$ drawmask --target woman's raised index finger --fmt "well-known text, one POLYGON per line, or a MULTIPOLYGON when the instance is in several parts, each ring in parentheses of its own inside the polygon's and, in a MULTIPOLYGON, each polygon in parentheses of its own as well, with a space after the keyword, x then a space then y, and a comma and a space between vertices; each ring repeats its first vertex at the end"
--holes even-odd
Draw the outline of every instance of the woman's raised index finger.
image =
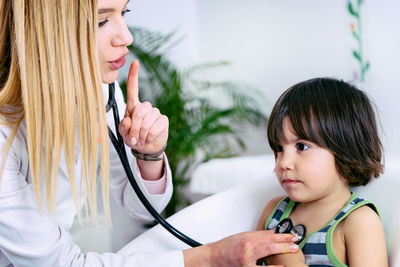
POLYGON ((139 91, 138 80, 139 64, 138 60, 134 60, 131 65, 130 68, 128 76, 127 85, 127 105, 126 107, 129 114, 131 114, 135 106, 139 101, 138 93, 139 91))

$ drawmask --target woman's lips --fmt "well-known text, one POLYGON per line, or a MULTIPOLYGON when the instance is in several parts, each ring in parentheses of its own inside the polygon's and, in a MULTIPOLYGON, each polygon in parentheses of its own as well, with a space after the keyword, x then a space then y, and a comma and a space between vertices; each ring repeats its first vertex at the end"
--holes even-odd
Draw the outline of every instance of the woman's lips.
POLYGON ((117 70, 121 68, 126 62, 126 55, 123 55, 122 57, 114 61, 110 61, 108 62, 113 70, 117 70))

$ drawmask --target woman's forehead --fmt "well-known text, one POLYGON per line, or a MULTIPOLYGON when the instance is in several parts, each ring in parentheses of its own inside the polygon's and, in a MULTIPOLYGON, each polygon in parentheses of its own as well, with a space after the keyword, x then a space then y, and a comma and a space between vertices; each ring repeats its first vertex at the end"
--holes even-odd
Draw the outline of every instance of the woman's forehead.
POLYGON ((105 13, 108 12, 112 12, 119 9, 122 9, 128 4, 129 0, 98 0, 98 6, 99 14, 105 13))

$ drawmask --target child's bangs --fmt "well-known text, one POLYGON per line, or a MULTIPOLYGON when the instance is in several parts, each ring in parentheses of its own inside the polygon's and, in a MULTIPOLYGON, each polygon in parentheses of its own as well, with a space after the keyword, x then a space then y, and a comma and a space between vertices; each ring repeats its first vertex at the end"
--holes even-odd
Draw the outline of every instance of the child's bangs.
POLYGON ((323 141, 322 134, 318 129, 322 129, 326 127, 321 127, 321 114, 317 113, 321 110, 321 104, 319 100, 315 98, 313 94, 308 90, 293 90, 289 89, 278 101, 271 115, 268 127, 268 137, 272 150, 276 152, 280 143, 286 141, 283 131, 283 121, 285 117, 288 117, 292 125, 295 135, 301 139, 310 141, 320 146, 325 146, 323 141))
POLYGON ((292 110, 294 111, 289 110, 288 115, 287 115, 292 125, 294 132, 300 139, 310 141, 320 146, 324 146, 323 138, 322 138, 321 134, 318 129, 321 129, 320 124, 321 123, 317 120, 317 116, 314 115, 313 109, 312 105, 308 107, 310 108, 306 109, 292 110))

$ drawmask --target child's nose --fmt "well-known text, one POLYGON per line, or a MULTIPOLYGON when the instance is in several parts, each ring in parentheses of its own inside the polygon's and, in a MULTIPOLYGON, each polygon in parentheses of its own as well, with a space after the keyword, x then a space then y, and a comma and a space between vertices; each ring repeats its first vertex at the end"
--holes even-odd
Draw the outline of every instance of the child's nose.
POLYGON ((290 153, 285 151, 286 152, 281 152, 277 160, 277 166, 282 169, 293 169, 294 167, 294 158, 290 153))

